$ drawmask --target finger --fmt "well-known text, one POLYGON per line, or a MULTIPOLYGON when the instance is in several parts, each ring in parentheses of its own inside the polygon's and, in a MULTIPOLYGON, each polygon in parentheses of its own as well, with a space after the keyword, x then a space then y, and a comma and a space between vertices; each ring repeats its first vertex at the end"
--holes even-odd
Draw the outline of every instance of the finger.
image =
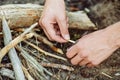
POLYGON ((68 17, 66 17, 66 18, 67 20, 67 25, 69 21, 68 17))
POLYGON ((87 67, 94 67, 94 65, 90 63, 89 64, 88 62, 87 67))
POLYGON ((59 27, 56 23, 54 26, 56 32, 56 36, 57 35, 61 36, 59 27))
POLYGON ((42 25, 41 20, 39 20, 39 23, 41 27, 45 33, 49 40, 53 40, 50 38, 50 36, 47 32, 45 28, 46 27, 42 25))
POLYGON ((78 53, 78 49, 76 45, 73 45, 69 50, 68 48, 66 55, 68 58, 72 58, 74 56, 78 53))
POLYGON ((79 64, 80 66, 84 66, 88 64, 89 62, 86 58, 82 60, 79 64))
POLYGON ((45 28, 47 32, 50 36, 52 40, 54 40, 58 42, 66 42, 66 40, 64 40, 61 36, 57 35, 55 30, 53 24, 45 24, 46 27, 45 28))
POLYGON ((66 18, 59 18, 61 19, 57 19, 58 24, 60 29, 61 34, 64 39, 69 40, 70 38, 68 28, 67 22, 66 18))
POLYGON ((71 63, 74 65, 80 64, 79 63, 83 58, 82 59, 78 53, 73 59, 72 57, 71 63))
POLYGON ((48 38, 48 39, 52 41, 51 37, 50 36, 44 28, 43 30, 48 38))

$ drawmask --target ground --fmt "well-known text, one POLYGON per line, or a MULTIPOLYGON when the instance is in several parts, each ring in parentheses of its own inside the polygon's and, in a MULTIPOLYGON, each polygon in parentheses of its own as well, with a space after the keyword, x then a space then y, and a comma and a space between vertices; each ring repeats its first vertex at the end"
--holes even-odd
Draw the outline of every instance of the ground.
MULTIPOLYGON (((46 57, 47 60, 54 63, 58 63, 67 65, 72 67, 76 70, 70 72, 70 71, 60 69, 48 68, 49 71, 53 72, 57 77, 58 78, 53 77, 49 77, 49 80, 120 80, 120 49, 116 50, 118 51, 115 51, 113 55, 112 55, 106 60, 98 66, 93 68, 90 68, 78 66, 74 66, 72 65, 68 62, 66 62, 54 59, 55 58, 46 57), (111 77, 113 78, 110 78, 111 77)), ((81 0, 81 2, 79 0, 70 0, 74 2, 70 2, 69 0, 67 0, 66 5, 70 7, 68 10, 72 10, 73 11, 81 9, 84 10, 86 6, 87 7, 89 8, 94 12, 90 12, 88 15, 91 19, 97 26, 100 29, 106 27, 111 24, 116 22, 113 22, 119 20, 120 20, 119 18, 118 20, 117 14, 118 16, 120 12, 120 11, 119 7, 118 10, 116 7, 116 11, 110 12, 113 14, 109 15, 112 17, 117 16, 114 19, 115 19, 112 23, 112 21, 108 23, 105 21, 109 21, 108 20, 107 18, 103 18, 103 15, 107 15, 106 12, 107 10, 103 12, 101 9, 101 14, 98 14, 96 10, 96 8, 100 7, 101 6, 97 6, 95 7, 96 4, 101 1, 102 0, 100 0, 97 2, 94 0, 88 0, 87 3, 83 2, 87 0, 81 0), (114 13, 112 12, 119 12, 118 14, 114 13), (100 22, 99 22, 100 20, 104 20, 100 22), (93 3, 90 3, 90 1, 92 2, 93 1, 93 3), (79 3, 77 2, 79 1, 79 3), (81 4, 81 7, 80 5, 81 4), (76 8, 73 8, 74 7, 76 8), (102 14, 103 13, 105 14, 102 14), (94 14, 96 15, 93 15, 94 14), (102 26, 104 27, 101 27, 102 26)), ((42 0, 0 0, 0 4, 2 5, 4 4, 21 3, 19 4, 26 3, 31 3, 42 4, 45 2, 42 0)), ((94 31, 86 31, 70 30, 71 39, 76 40, 81 37, 84 33, 89 33, 94 31)), ((67 51, 65 50, 73 44, 69 43, 62 44, 54 42, 55 45, 60 48, 64 50, 65 53, 67 51)), ((51 51, 45 46, 40 46, 44 49, 48 51, 51 51)), ((2 76, 3 78, 3 80, 10 80, 7 78, 2 76)), ((7 62, 8 58, 4 58, 4 61, 7 62)), ((114 4, 114 1, 118 1, 116 0, 112 0, 114 4)))

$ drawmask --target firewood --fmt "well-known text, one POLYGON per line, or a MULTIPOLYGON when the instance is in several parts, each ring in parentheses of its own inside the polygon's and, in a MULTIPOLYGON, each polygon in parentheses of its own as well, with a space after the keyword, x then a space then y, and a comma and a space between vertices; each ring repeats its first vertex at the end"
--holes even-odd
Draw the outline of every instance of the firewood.
POLYGON ((52 57, 62 60, 67 61, 67 59, 63 57, 58 56, 51 53, 45 51, 39 47, 27 41, 22 41, 24 42, 36 49, 46 55, 52 57))
POLYGON ((36 80, 34 79, 33 78, 29 73, 27 69, 23 66, 22 67, 22 68, 27 79, 30 80, 36 80))
MULTIPOLYGON (((13 68, 15 73, 15 79, 18 80, 25 80, 25 77, 22 70, 21 63, 19 59, 16 51, 14 47, 10 49, 8 54, 10 59, 12 63, 13 68)), ((10 30, 6 20, 4 16, 3 15, 2 24, 3 31, 4 37, 4 44, 7 45, 12 39, 11 31, 10 30)))
POLYGON ((8 44, 3 48, 0 50, 0 63, 2 59, 9 50, 15 46, 20 42, 24 40, 32 37, 34 35, 31 33, 29 33, 32 29, 38 25, 38 23, 33 23, 35 24, 31 25, 31 27, 26 30, 20 35, 14 39, 8 44), (27 34, 28 33, 30 34, 27 34))
POLYGON ((43 36, 34 32, 33 31, 35 38, 36 36, 38 40, 49 46, 52 50, 61 54, 64 54, 62 50, 62 49, 55 47, 53 43, 47 40, 48 39, 43 36))
MULTIPOLYGON (((10 5, 6 5, 0 6, 0 10, 1 11, 5 13, 5 16, 8 21, 10 28, 23 27, 28 27, 33 24, 33 23, 38 22, 38 21, 41 16, 43 10, 43 6, 42 6, 35 4, 8 4, 10 5)), ((69 25, 70 28, 74 28, 86 30, 93 29, 91 30, 97 29, 96 27, 88 17, 86 13, 82 11, 72 12, 67 12, 66 10, 67 15, 69 19, 69 23, 70 27, 69 25)), ((1 27, 2 13, 0 12, 0 27, 1 27)))
POLYGON ((74 71, 74 68, 61 64, 49 63, 45 63, 44 62, 40 63, 40 64, 45 67, 49 67, 61 69, 70 71, 74 71))
POLYGON ((23 49, 21 48, 23 47, 17 46, 16 45, 17 50, 21 51, 21 55, 30 63, 33 64, 31 65, 35 67, 33 68, 36 68, 44 78, 45 76, 44 72, 45 72, 51 76, 54 75, 46 69, 38 63, 38 61, 30 55, 23 49))

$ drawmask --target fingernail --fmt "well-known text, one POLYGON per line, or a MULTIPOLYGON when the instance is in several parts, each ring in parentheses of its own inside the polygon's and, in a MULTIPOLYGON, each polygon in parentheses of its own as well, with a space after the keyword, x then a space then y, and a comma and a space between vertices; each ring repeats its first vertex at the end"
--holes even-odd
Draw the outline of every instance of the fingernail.
POLYGON ((63 37, 67 40, 71 39, 70 38, 70 36, 68 34, 63 37))

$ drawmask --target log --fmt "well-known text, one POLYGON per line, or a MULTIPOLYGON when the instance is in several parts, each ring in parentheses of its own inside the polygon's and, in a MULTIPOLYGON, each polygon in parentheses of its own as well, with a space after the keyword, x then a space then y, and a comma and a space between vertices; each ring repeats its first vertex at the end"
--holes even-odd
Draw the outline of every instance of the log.
MULTIPOLYGON (((43 10, 43 6, 42 6, 35 4, 8 4, 10 5, 6 5, 0 6, 0 28, 1 28, 2 12, 4 12, 5 16, 8 21, 8 23, 11 29, 19 27, 28 27, 33 24, 33 23, 38 22, 38 21, 41 16, 41 14, 43 10)), ((96 27, 91 21, 88 17, 85 12, 81 11, 77 11, 79 12, 66 12, 69 19, 69 23, 70 27, 69 25, 70 28, 74 28, 86 30, 92 29, 93 30, 97 29, 96 27)))

